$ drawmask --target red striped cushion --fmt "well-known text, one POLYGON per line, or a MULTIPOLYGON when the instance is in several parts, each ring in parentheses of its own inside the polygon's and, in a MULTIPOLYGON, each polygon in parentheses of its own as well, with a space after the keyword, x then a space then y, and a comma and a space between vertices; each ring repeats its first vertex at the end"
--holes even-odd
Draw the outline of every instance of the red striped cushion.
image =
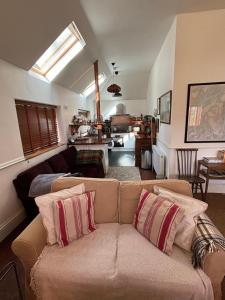
POLYGON ((72 197, 54 202, 54 210, 55 228, 57 239, 58 244, 63 247, 68 245, 71 241, 76 240, 85 235, 92 232, 96 229, 94 222, 94 207, 93 207, 95 192, 87 192, 80 195, 76 195, 72 197))
POLYGON ((143 189, 140 197, 139 202, 134 218, 133 224, 136 229, 162 251, 170 255, 172 254, 172 248, 176 233, 178 224, 180 223, 182 219, 184 214, 184 210, 176 204, 168 199, 164 197, 158 196, 143 189))

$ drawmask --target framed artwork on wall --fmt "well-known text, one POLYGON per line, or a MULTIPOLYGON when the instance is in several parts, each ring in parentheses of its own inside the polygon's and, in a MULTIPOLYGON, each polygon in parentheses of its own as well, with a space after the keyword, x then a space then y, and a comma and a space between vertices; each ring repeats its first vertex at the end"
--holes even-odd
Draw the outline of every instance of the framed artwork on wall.
POLYGON ((225 82, 213 82, 208 83, 197 83, 188 85, 187 108, 186 115, 185 138, 185 143, 194 143, 225 142, 225 82))
POLYGON ((160 119, 160 123, 170 124, 171 120, 171 114, 172 96, 172 91, 168 91, 168 92, 159 97, 159 109, 160 119))

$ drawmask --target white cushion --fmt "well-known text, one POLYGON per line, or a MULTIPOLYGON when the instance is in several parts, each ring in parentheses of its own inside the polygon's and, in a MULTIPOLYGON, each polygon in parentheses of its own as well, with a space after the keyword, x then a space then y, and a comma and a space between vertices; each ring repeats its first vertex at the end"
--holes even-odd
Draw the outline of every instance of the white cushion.
POLYGON ((71 188, 58 191, 58 192, 51 193, 37 197, 36 196, 35 201, 39 209, 42 218, 43 224, 47 232, 47 243, 51 245, 55 244, 57 241, 56 237, 54 221, 53 204, 54 201, 63 200, 67 198, 71 197, 75 195, 81 194, 85 192, 85 188, 84 184, 80 184, 71 188))
POLYGON ((204 202, 188 196, 177 193, 159 186, 154 186, 154 192, 159 195, 164 196, 175 202, 185 210, 184 217, 178 226, 177 231, 175 238, 175 244, 188 251, 191 251, 191 247, 194 233, 196 225, 194 218, 207 210, 208 204, 204 202))

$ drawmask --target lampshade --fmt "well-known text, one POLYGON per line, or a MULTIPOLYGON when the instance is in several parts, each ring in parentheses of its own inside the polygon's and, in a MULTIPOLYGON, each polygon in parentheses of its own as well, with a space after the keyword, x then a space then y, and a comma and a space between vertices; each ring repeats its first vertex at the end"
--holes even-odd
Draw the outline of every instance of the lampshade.
POLYGON ((108 92, 111 93, 119 93, 121 91, 121 87, 116 84, 111 84, 107 89, 108 92))

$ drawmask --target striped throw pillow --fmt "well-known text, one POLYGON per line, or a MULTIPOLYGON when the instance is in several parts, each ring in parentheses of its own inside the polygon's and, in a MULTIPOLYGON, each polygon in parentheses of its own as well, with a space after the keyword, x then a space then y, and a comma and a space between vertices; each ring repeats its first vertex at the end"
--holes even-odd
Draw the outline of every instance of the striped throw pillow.
POLYGON ((68 245, 69 243, 82 237, 82 236, 92 232, 96 229, 94 222, 94 207, 93 207, 95 192, 87 192, 80 195, 76 195, 66 199, 54 202, 54 210, 55 228, 57 239, 58 244, 63 247, 68 245))
POLYGON ((141 194, 136 212, 134 216, 134 220, 133 224, 136 229, 144 236, 149 240, 157 247, 162 251, 170 255, 172 254, 172 249, 178 224, 180 223, 182 219, 184 214, 184 210, 176 204, 165 197, 158 196, 143 189, 141 194))

